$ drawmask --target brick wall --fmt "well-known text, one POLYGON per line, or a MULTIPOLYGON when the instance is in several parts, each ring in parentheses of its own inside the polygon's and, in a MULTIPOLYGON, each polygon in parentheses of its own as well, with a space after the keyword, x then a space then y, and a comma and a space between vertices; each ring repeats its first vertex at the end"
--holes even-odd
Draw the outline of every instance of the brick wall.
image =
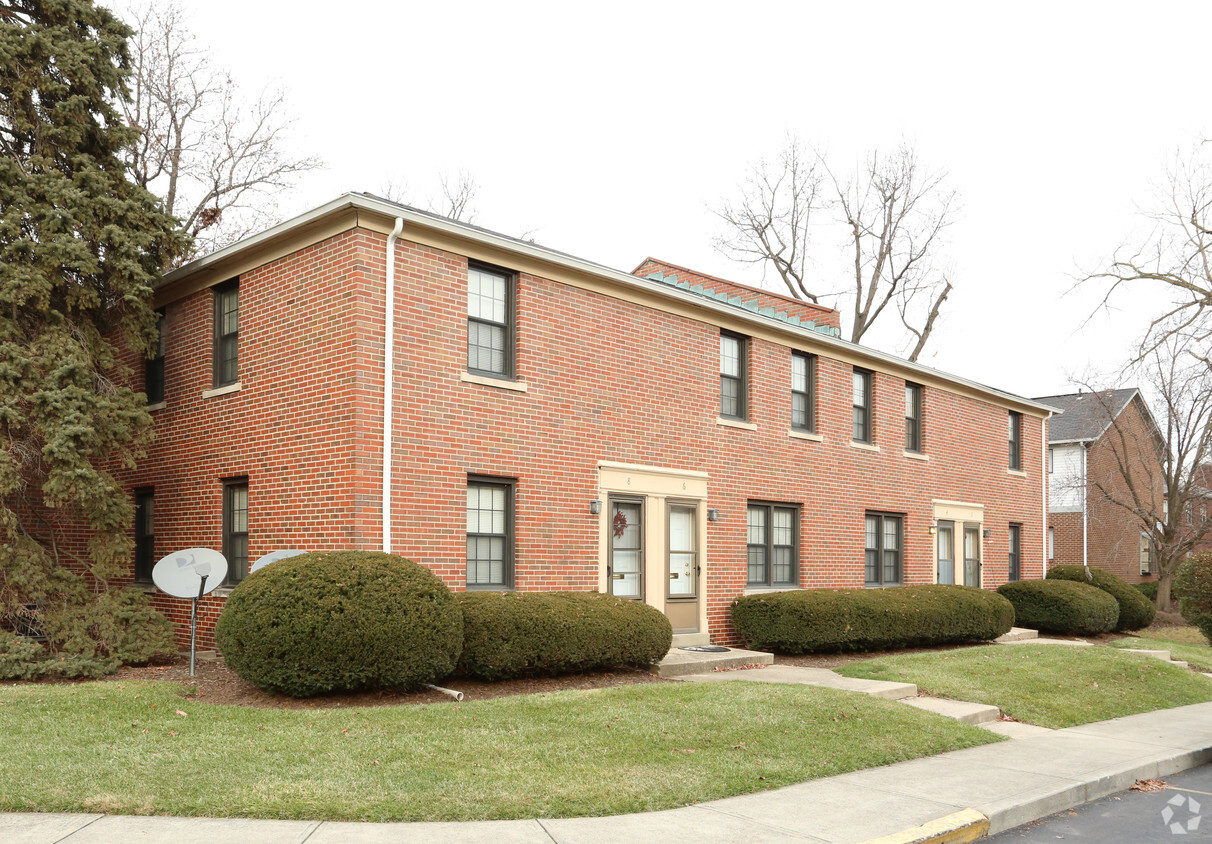
MULTIPOLYGON (((1041 418, 1023 417, 1023 474, 1007 471, 1007 408, 927 385, 924 399, 925 461, 904 456, 903 377, 877 372, 874 381, 874 452, 851 446, 851 366, 822 354, 817 369, 819 442, 791 438, 790 431, 790 349, 755 337, 748 347, 750 431, 719 424, 719 327, 537 276, 519 274, 517 292, 517 375, 528 390, 520 392, 460 380, 466 365, 466 257, 401 239, 397 244, 397 310, 393 514, 394 551, 429 566, 456 590, 465 579, 465 489, 468 474, 516 478, 516 588, 523 589, 595 589, 599 578, 597 517, 589 514, 589 501, 598 497, 598 460, 705 471, 710 475, 708 506, 721 510, 722 520, 708 523, 705 588, 713 639, 733 643, 727 606, 744 588, 746 502, 753 499, 800 504, 800 585, 807 587, 862 587, 864 515, 868 509, 904 513, 905 582, 933 582, 933 538, 928 534, 934 498, 985 506, 984 585, 994 587, 1006 579, 1009 523, 1022 523, 1022 576, 1042 576, 1041 418)), ((249 476, 250 561, 274 549, 378 548, 384 237, 358 228, 241 276, 240 392, 202 400, 210 384, 211 292, 202 290, 168 305, 167 408, 156 413, 158 441, 129 484, 156 487, 158 556, 192 544, 221 548, 221 478, 249 476)), ((208 645, 221 598, 206 600, 200 640, 208 645)), ((188 603, 157 597, 179 620, 187 618, 188 603)))

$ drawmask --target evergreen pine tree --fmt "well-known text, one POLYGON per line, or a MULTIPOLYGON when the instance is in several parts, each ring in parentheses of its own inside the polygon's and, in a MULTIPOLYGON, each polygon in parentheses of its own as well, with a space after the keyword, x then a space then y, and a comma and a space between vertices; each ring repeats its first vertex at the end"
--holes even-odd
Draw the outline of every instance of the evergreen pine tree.
POLYGON ((130 569, 133 505, 112 471, 130 466, 150 439, 151 425, 143 394, 131 389, 132 372, 123 363, 123 348, 147 354, 156 335, 150 288, 162 268, 186 247, 173 219, 159 212, 156 198, 129 180, 120 155, 133 130, 124 124, 113 100, 122 92, 128 67, 126 40, 131 32, 113 14, 87 0, 22 0, 0 3, 0 583, 0 627, 14 627, 31 604, 53 647, 112 670, 120 659, 137 659, 171 644, 164 619, 150 611, 141 595, 108 584, 130 569), (86 526, 87 543, 71 542, 68 525, 86 526))

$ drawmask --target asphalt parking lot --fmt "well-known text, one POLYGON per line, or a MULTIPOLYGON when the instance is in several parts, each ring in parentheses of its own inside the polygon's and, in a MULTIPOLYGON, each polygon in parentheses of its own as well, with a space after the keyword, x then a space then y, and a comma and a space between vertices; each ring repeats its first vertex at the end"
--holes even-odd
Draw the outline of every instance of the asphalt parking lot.
POLYGON ((1001 833, 986 840, 993 842, 1048 842, 1054 844, 1059 841, 1102 842, 1106 844, 1147 844, 1212 839, 1212 764, 1165 778, 1166 788, 1153 792, 1124 791, 1001 833))

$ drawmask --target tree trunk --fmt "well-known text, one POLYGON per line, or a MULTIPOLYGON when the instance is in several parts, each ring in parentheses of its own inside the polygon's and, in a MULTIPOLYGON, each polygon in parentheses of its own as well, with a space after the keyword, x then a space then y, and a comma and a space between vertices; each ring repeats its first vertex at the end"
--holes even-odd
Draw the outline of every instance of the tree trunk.
POLYGON ((1159 575, 1157 583, 1158 588, 1157 595, 1156 604, 1158 611, 1165 612, 1171 612, 1171 584, 1174 577, 1174 573, 1167 573, 1163 571, 1159 575))

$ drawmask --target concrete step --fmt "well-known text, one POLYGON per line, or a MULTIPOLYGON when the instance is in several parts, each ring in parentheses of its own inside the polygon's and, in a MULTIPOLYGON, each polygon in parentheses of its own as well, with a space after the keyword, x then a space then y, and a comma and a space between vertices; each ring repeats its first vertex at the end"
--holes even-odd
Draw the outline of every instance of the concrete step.
POLYGON ((1173 660, 1169 650, 1134 648, 1122 648, 1124 652, 1136 654, 1151 657, 1184 669, 1189 669, 1189 663, 1179 660, 1173 660))
POLYGON ((1042 637, 1031 639, 1027 639, 1004 641, 997 640, 999 644, 1015 646, 1048 645, 1060 645, 1086 647, 1092 646, 1091 642, 1081 640, 1069 639, 1059 639, 1042 637))
POLYGON ((745 671, 736 671, 698 674, 676 678, 696 682, 719 682, 740 681, 808 685, 857 692, 892 700, 915 696, 918 688, 913 684, 896 682, 843 677, 830 670, 786 665, 772 665, 765 668, 745 671))
POLYGON ((976 725, 984 729, 1006 736, 1012 739, 1021 739, 1030 738, 1055 731, 1044 727, 1020 722, 995 720, 976 725))
POLYGON ((652 672, 664 677, 674 677, 713 672, 719 669, 736 668, 740 666, 753 664, 770 665, 774 663, 773 654, 733 648, 721 652, 700 652, 684 650, 680 647, 675 647, 657 664, 651 667, 652 672))
POLYGON ((673 634, 671 647, 674 649, 682 647, 706 645, 710 644, 710 634, 705 632, 698 633, 677 633, 673 634))
POLYGON ((998 643, 1003 643, 1032 640, 1038 638, 1038 631, 1026 628, 1013 627, 1006 633, 999 637, 994 641, 998 643))
POLYGON ((980 725, 992 721, 996 721, 1000 713, 999 707, 976 703, 924 696, 906 698, 900 701, 914 707, 946 716, 967 724, 980 725))

